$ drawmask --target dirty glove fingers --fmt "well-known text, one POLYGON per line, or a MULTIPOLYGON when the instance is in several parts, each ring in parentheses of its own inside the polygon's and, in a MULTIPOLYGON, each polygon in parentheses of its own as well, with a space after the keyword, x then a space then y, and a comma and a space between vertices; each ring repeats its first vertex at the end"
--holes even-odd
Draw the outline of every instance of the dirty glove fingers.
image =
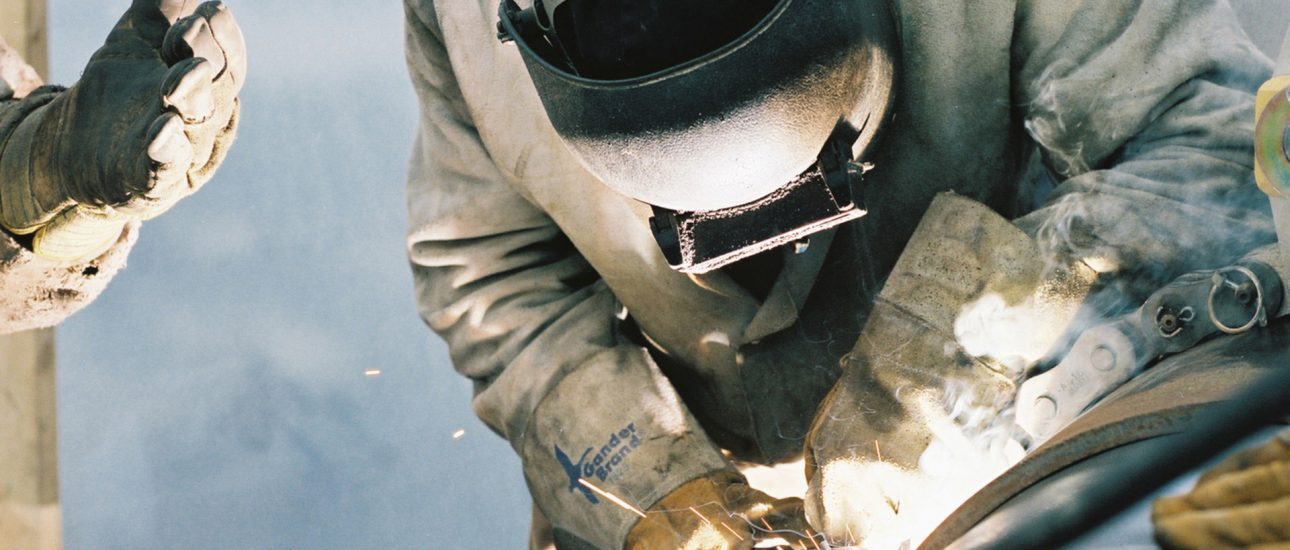
POLYGON ((239 102, 229 89, 235 86, 231 79, 221 79, 215 83, 216 108, 214 116, 204 123, 186 125, 186 131, 193 148, 192 164, 189 170, 189 185, 194 192, 208 181, 225 158, 234 138, 238 124, 239 102))
POLYGON ((1156 521, 1155 534, 1157 541, 1165 548, 1180 549, 1227 548, 1279 543, 1290 543, 1290 515, 1290 496, 1274 501, 1247 505, 1236 508, 1190 511, 1156 521))
POLYGON ((173 179, 182 175, 192 159, 193 153, 192 146, 185 133, 185 126, 179 115, 168 113, 157 118, 149 129, 147 154, 154 166, 151 174, 153 182, 151 193, 162 193, 173 190, 164 188, 168 178, 173 179))
POLYGON ((1289 429, 1267 444, 1235 453, 1201 476, 1195 488, 1185 495, 1159 498, 1153 505, 1152 516, 1154 520, 1160 520, 1170 516, 1190 511, 1222 508, 1262 501, 1275 500, 1284 496, 1290 496, 1290 447, 1283 439, 1290 435, 1289 429))
POLYGON ((157 119, 150 130, 147 155, 151 163, 150 179, 153 183, 153 189, 144 196, 154 201, 165 201, 173 203, 192 192, 188 188, 187 171, 193 159, 193 147, 186 134, 185 126, 181 118, 174 114, 165 114, 157 119))
POLYGON ((811 529, 805 518, 804 503, 801 498, 789 498, 775 501, 768 506, 755 507, 750 510, 747 517, 756 540, 782 539, 791 544, 807 541, 815 537, 815 533, 811 529))
POLYGON ((247 61, 244 36, 231 11, 221 2, 205 2, 191 15, 177 21, 167 34, 162 49, 163 59, 170 65, 192 57, 203 57, 211 61, 215 69, 213 77, 218 79, 229 78, 234 81, 233 94, 237 94, 245 80, 247 61))
POLYGON ((680 548, 697 548, 721 550, 743 550, 755 547, 759 542, 779 538, 791 542, 801 540, 799 533, 805 531, 805 521, 801 516, 801 499, 777 501, 750 487, 736 474, 722 472, 693 480, 675 489, 647 511, 645 516, 631 530, 627 538, 627 547, 631 549, 680 548))
POLYGON ((168 109, 173 108, 183 119, 185 123, 194 124, 204 122, 215 113, 215 104, 213 79, 216 69, 206 59, 198 57, 181 61, 169 70, 162 85, 162 104, 168 109))
POLYGON ((134 0, 131 9, 156 9, 162 12, 169 22, 173 22, 180 18, 191 14, 196 7, 196 0, 134 0))
POLYGON ((197 9, 197 13, 205 17, 209 23, 211 31, 224 54, 227 69, 225 73, 219 75, 220 78, 229 77, 236 83, 232 93, 239 92, 245 80, 247 69, 247 61, 245 40, 242 32, 232 13, 222 1, 205 2, 197 9))
POLYGON ((169 64, 177 64, 191 58, 204 58, 212 64, 211 81, 220 74, 226 65, 225 56, 206 18, 197 13, 178 20, 167 33, 161 51, 163 59, 169 64))
POLYGON ((1246 469, 1255 466, 1277 462, 1290 462, 1290 429, 1284 429, 1268 443, 1255 448, 1242 450, 1225 459, 1213 468, 1202 475, 1198 481, 1198 485, 1229 473, 1246 469))
MULTIPOLYGON (((1186 499, 1196 509, 1212 509, 1271 500, 1290 496, 1290 458, 1282 461, 1254 466, 1248 469, 1221 476, 1200 484, 1186 499)), ((1289 515, 1286 522, 1290 523, 1289 515)))
POLYGON ((1290 486, 1290 431, 1282 431, 1278 436, 1262 446, 1236 453, 1202 476, 1196 487, 1185 495, 1162 498, 1154 502, 1151 514, 1157 540, 1163 547, 1181 549, 1248 546, 1274 544, 1290 547, 1290 486))
POLYGON ((143 163, 147 171, 148 189, 135 194, 125 203, 115 207, 114 211, 138 220, 150 219, 162 213, 179 200, 192 193, 188 185, 187 171, 193 159, 193 148, 186 135, 183 121, 179 114, 167 113, 155 119, 148 131, 143 163))

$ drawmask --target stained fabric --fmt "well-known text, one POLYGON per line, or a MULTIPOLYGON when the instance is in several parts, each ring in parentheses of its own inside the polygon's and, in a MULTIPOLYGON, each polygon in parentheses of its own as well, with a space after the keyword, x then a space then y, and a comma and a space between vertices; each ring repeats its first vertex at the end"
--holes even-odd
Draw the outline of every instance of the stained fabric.
MULTIPOLYGON (((53 326, 91 302, 103 291, 109 281, 125 266, 128 253, 137 238, 139 223, 129 223, 111 247, 98 257, 88 261, 70 263, 49 261, 35 256, 31 251, 29 242, 24 243, 21 238, 0 230, 0 334, 53 326)), ((41 85, 39 77, 21 58, 0 39, 0 143, 7 132, 3 129, 15 127, 23 111, 16 101, 41 85)))
POLYGON ((1156 1, 1124 2, 902 0, 894 4, 902 35, 894 116, 871 160, 864 200, 871 213, 848 230, 852 241, 810 270, 784 268, 764 299, 722 272, 690 277, 669 270, 648 229, 649 207, 617 195, 596 179, 566 150, 549 123, 516 50, 495 40, 496 1, 445 2, 406 0, 408 60, 422 115, 408 180, 408 246, 420 315, 448 344, 456 370, 475 383, 474 409, 519 452, 534 502, 562 533, 600 547, 619 547, 638 516, 581 488, 588 482, 644 510, 690 479, 731 468, 718 447, 767 461, 793 454, 798 430, 836 373, 836 359, 852 346, 865 309, 936 193, 952 191, 988 205, 1042 241, 1044 254, 1096 262, 1105 268, 1104 309, 1125 307, 1149 289, 1186 271, 1216 266, 1274 237, 1266 205, 1251 179, 1252 92, 1267 76, 1270 64, 1246 39, 1225 2, 1156 1), (1050 175, 1057 184, 1037 211, 1028 200, 1045 193, 1034 184, 1050 175), (645 437, 627 452, 615 435, 632 426, 645 437), (621 457, 611 470, 585 465, 610 455, 621 457), (643 338, 624 331, 619 318, 628 316, 643 338))

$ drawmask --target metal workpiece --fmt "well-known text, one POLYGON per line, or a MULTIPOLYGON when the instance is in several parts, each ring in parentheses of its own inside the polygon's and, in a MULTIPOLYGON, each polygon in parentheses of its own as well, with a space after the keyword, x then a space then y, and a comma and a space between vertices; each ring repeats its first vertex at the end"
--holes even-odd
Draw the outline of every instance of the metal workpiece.
POLYGON ((1255 102, 1255 178, 1258 185, 1269 197, 1280 246, 1281 258, 1276 268, 1283 273, 1290 273, 1290 33, 1288 33, 1282 44, 1276 67, 1276 76, 1262 85, 1256 93, 1255 102))
POLYGON ((1186 274, 1155 293, 1138 310, 1083 332, 1063 358, 1055 367, 1024 382, 1017 393, 1017 424, 1037 442, 1042 442, 1079 416, 1089 405, 1138 374, 1154 360, 1190 349, 1203 340, 1220 333, 1239 334, 1267 324, 1269 319, 1281 310, 1284 293, 1281 278, 1273 267, 1261 261, 1247 259, 1229 267, 1186 274))
POLYGON ((1146 496, 1167 481, 1195 467, 1249 435, 1290 415, 1290 324, 1283 320, 1240 335, 1213 339, 1164 360, 1117 389, 963 504, 934 531, 920 548, 1053 548, 1069 541, 1146 496), (1097 473, 1067 484, 1062 501, 1046 507, 1041 521, 1026 521, 1037 516, 1026 512, 1026 501, 1014 498, 1044 480, 1068 478, 1080 463, 1111 450, 1173 433, 1177 436, 1134 452, 1131 459, 1100 461, 1097 473))
POLYGON ((1098 399, 1108 391, 1124 383, 1140 371, 1146 362, 1144 351, 1148 346, 1134 342, 1146 339, 1137 329, 1133 320, 1138 315, 1131 315, 1111 323, 1099 326, 1084 332, 1056 367, 1025 382, 1018 391, 1016 419, 1019 426, 1037 441, 1042 441, 1077 417, 1087 405, 1098 399))

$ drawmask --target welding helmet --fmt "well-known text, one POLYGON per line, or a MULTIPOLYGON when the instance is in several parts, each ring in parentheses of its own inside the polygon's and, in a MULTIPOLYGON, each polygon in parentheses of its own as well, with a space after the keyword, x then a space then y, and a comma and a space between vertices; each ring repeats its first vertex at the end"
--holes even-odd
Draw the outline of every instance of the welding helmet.
POLYGON ((698 274, 862 216, 859 163, 889 112, 893 89, 896 31, 887 0, 537 0, 523 9, 513 0, 501 0, 498 39, 516 43, 550 121, 569 149, 593 175, 618 192, 652 206, 651 228, 669 263, 676 269, 698 274))

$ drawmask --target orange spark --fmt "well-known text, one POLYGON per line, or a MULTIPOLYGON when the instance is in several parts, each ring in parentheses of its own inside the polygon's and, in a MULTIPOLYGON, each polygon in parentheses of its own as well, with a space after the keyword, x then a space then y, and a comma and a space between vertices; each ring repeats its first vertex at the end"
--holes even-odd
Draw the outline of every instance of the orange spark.
POLYGON ((815 550, 822 550, 818 543, 815 539, 814 535, 807 529, 806 533, 808 537, 811 542, 812 546, 814 546, 815 550))
POLYGON ((466 431, 463 429, 457 429, 452 435, 453 439, 459 439, 465 435, 466 431))
POLYGON ((579 483, 615 504, 637 515, 642 518, 646 518, 645 513, 618 497, 594 485, 585 479, 579 479, 579 483))
POLYGON ((727 530, 741 541, 745 540, 743 536, 736 531, 725 523, 720 523, 721 526, 727 530))
POLYGON ((369 368, 364 371, 364 375, 369 378, 376 377, 381 375, 381 370, 374 368, 369 368))
POLYGON ((705 523, 710 523, 710 521, 696 510, 693 506, 688 509, 701 520, 705 523))
POLYGON ((878 440, 875 439, 874 442, 875 449, 877 454, 877 458, 879 462, 883 461, 882 455, 878 440))
POLYGON ((768 532, 772 532, 775 530, 774 529, 765 518, 766 517, 762 517, 760 520, 765 526, 768 532))

